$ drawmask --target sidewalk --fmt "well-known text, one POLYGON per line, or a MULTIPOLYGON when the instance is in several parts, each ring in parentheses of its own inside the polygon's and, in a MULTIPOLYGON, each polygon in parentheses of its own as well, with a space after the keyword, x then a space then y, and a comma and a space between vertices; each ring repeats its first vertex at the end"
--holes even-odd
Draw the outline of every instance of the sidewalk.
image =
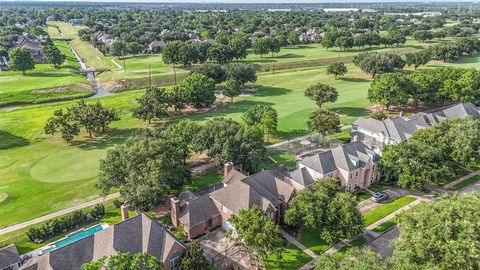
POLYGON ((282 229, 279 230, 285 239, 296 246, 308 255, 313 258, 316 259, 318 258, 318 255, 317 255, 312 251, 302 244, 289 234, 285 231, 282 229))
POLYGON ((470 178, 475 176, 480 175, 480 169, 462 177, 443 186, 443 188, 448 189, 452 188, 454 186, 459 183, 464 181, 470 178))
POLYGON ((101 198, 96 199, 91 201, 85 202, 75 206, 71 207, 52 213, 43 216, 21 223, 0 229, 0 235, 6 234, 20 229, 46 221, 50 219, 58 217, 69 213, 78 210, 85 208, 113 199, 120 197, 120 193, 114 193, 101 198))

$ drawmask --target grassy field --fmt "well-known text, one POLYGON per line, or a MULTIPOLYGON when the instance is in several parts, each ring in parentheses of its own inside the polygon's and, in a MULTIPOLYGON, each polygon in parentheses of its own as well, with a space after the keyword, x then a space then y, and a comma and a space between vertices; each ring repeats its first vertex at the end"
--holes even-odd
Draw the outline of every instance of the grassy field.
POLYGON ((416 200, 416 198, 407 196, 403 197, 401 197, 387 203, 385 203, 378 207, 363 214, 364 218, 365 226, 368 226, 385 217, 399 209, 403 207, 416 200))
POLYGON ((25 76, 19 71, 14 71, 0 72, 0 104, 15 102, 39 102, 51 99, 65 97, 81 96, 91 92, 85 86, 80 87, 77 85, 86 83, 86 79, 84 75, 71 73, 80 66, 75 60, 74 56, 66 41, 62 40, 54 40, 54 44, 66 55, 66 60, 63 66, 57 69, 50 64, 36 64, 35 69, 27 72, 25 76), (61 87, 60 90, 43 90, 41 89, 58 88, 61 87))
POLYGON ((88 67, 93 67, 97 69, 104 69, 108 67, 102 60, 103 54, 99 51, 92 45, 90 43, 84 42, 78 37, 78 30, 84 28, 83 26, 73 26, 72 24, 65 22, 48 22, 47 26, 47 30, 51 36, 54 35, 59 35, 58 31, 63 34, 63 38, 69 38, 72 46, 78 54, 85 62, 88 67))

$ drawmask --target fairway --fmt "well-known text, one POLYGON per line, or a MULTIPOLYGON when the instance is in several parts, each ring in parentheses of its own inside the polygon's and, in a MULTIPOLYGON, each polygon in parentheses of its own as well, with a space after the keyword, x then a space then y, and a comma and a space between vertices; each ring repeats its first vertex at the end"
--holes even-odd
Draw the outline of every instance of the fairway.
POLYGON ((47 27, 51 34, 55 34, 56 33, 51 31, 59 31, 57 30, 49 30, 55 27, 59 27, 58 28, 63 35, 62 37, 71 39, 70 43, 77 53, 85 62, 88 67, 93 67, 97 69, 104 69, 108 66, 100 59, 104 55, 99 51, 91 44, 83 41, 78 37, 78 30, 85 27, 72 26, 72 24, 65 22, 48 22, 47 27))

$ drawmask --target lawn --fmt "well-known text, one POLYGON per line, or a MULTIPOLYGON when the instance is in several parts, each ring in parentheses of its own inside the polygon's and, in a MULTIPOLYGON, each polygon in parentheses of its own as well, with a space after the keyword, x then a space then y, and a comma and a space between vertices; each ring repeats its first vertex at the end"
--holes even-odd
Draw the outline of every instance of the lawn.
POLYGON ((480 176, 474 176, 472 177, 467 179, 459 183, 458 183, 451 188, 451 189, 456 191, 468 186, 472 185, 480 181, 480 176))
POLYGON ((289 245, 285 247, 282 253, 281 259, 275 258, 277 257, 273 255, 269 255, 267 259, 263 260, 263 264, 266 269, 271 270, 296 270, 298 269, 313 259, 293 244, 289 244, 289 245))
MULTIPOLYGON (((314 253, 319 255, 323 253, 329 249, 333 246, 333 244, 329 244, 320 237, 320 233, 318 229, 302 228, 301 228, 299 232, 299 242, 301 243, 314 252, 314 253)), ((336 243, 340 241, 340 238, 333 242, 336 243)))
POLYGON ((65 62, 61 67, 57 69, 50 64, 36 64, 35 69, 28 71, 23 76, 21 71, 14 71, 0 72, 0 104, 16 102, 39 102, 59 98, 84 96, 91 93, 89 87, 85 85, 86 79, 84 75, 71 73, 80 66, 75 60, 74 56, 66 41, 62 40, 54 40, 54 44, 67 56, 65 62), (50 88, 57 88, 61 86, 61 89, 47 90, 50 88))
POLYGON ((365 213, 364 212, 363 218, 364 217, 365 226, 368 226, 385 217, 403 207, 416 200, 416 198, 408 196, 404 196, 406 197, 401 197, 387 203, 385 203, 378 207, 365 213))
POLYGON ((211 173, 206 175, 195 177, 193 178, 191 183, 186 185, 184 188, 189 190, 193 192, 195 192, 202 189, 212 185, 215 184, 219 183, 224 179, 223 174, 219 173, 211 173))
MULTIPOLYGON (((42 243, 36 243, 30 242, 25 232, 32 227, 36 226, 40 226, 42 224, 36 224, 38 225, 31 226, 6 234, 0 236, 0 247, 2 247, 11 244, 15 244, 20 254, 23 254, 39 248, 62 238, 67 234, 78 229, 73 229, 69 231, 63 233, 42 243)), ((113 201, 109 201, 104 203, 105 209, 105 215, 98 221, 93 222, 89 224, 83 226, 88 227, 104 222, 110 225, 116 224, 121 221, 121 216, 120 209, 114 207, 113 201)), ((137 214, 133 211, 129 211, 131 217, 137 214)))
POLYGON ((356 237, 350 242, 346 245, 340 249, 335 253, 334 254, 338 256, 344 253, 348 250, 354 247, 360 247, 364 246, 367 242, 367 239, 362 235, 360 235, 356 237))
POLYGON ((373 229, 372 231, 379 233, 384 232, 393 227, 397 224, 397 222, 396 218, 393 218, 381 224, 373 229))

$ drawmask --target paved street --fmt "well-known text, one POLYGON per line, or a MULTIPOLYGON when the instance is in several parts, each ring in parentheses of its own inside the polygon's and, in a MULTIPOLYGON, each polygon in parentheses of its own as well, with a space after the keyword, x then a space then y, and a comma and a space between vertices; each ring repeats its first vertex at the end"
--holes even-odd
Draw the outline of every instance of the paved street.
POLYGON ((377 238, 368 244, 366 245, 369 247, 374 251, 379 254, 382 258, 386 258, 391 256, 393 252, 393 247, 390 241, 398 237, 399 233, 398 227, 394 227, 394 228, 388 231, 377 238))

